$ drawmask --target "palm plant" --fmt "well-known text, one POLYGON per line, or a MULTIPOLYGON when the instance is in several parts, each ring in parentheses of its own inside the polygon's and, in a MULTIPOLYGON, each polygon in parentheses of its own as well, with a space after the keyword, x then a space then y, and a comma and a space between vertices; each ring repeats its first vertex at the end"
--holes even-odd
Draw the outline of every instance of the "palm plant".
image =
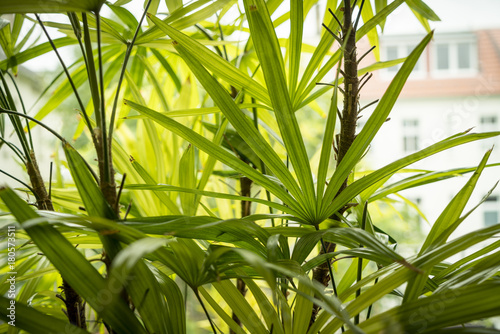
MULTIPOLYGON (((377 28, 403 1, 384 2, 328 1, 329 12, 325 13, 325 30, 306 68, 302 71, 304 19, 316 1, 290 0, 290 11, 273 21, 271 17, 282 1, 244 0, 243 14, 231 24, 224 24, 222 17, 239 5, 233 1, 165 1, 170 15, 163 19, 157 13, 158 1, 146 1, 140 21, 122 6, 127 0, 106 4, 120 22, 101 16, 102 1, 6 1, 0 8, 0 13, 67 12, 68 23, 36 21, 42 26, 56 27, 68 36, 23 50, 16 46, 18 26, 29 17, 16 14, 17 29, 2 29, 2 46, 8 58, 0 63, 2 71, 15 70, 18 64, 63 45, 76 44, 81 51, 81 58, 63 69, 57 96, 50 98, 33 119, 16 110, 5 81, 0 112, 9 114, 22 143, 27 143, 20 120, 29 119, 54 132, 40 120, 73 93, 83 118, 74 135, 86 135, 94 145, 98 166, 93 166, 65 138, 60 137, 73 184, 50 189, 55 207, 32 208, 8 187, 0 191, 6 210, 17 220, 17 275, 22 284, 16 303, 16 328, 4 323, 3 329, 14 332, 19 328, 28 332, 101 331, 120 333, 187 333, 185 305, 198 301, 214 334, 228 329, 235 333, 334 333, 340 330, 354 333, 460 331, 448 327, 498 315, 498 241, 451 265, 444 262, 449 257, 495 237, 500 231, 498 224, 448 242, 449 236, 470 213, 463 211, 490 155, 488 151, 477 167, 417 175, 391 185, 389 178, 411 164, 453 147, 500 134, 461 132, 355 180, 353 172, 388 116, 419 57, 433 36, 431 31, 406 59, 377 63, 365 69, 357 69, 356 41, 366 35, 372 44, 378 44, 377 28), (405 259, 394 250, 396 242, 389 234, 387 244, 378 239, 383 232, 371 218, 369 207, 394 192, 473 171, 468 182, 448 204, 415 256, 405 259), (402 63, 401 67, 359 134, 355 137, 359 92, 369 70, 402 63), (327 93, 332 94, 324 128, 317 170, 311 165, 297 117, 303 108, 327 93), (63 298, 70 325, 61 312, 53 312, 58 299, 50 283, 57 272, 72 290, 65 289, 63 298), (223 37, 225 33, 238 29, 248 31, 250 37, 241 51, 223 37), (372 315, 372 305, 392 294, 401 298, 399 306, 372 315), (276 36, 276 27, 290 20, 290 36, 284 45, 276 36), (48 289, 48 304, 33 302, 34 295, 48 289), (351 261, 346 271, 338 271, 332 262, 351 261), (225 207, 241 201, 240 214, 225 207), (340 123, 339 138, 333 149, 337 119, 340 123), (236 177, 239 181, 239 194, 230 190, 236 177), (342 113, 337 111, 339 94, 343 94, 342 113), (216 24, 206 20, 219 12, 216 24), (115 185, 115 173, 121 176, 120 187, 115 185), (333 54, 328 53, 336 41, 339 46, 333 54), (334 79, 326 76, 337 65, 334 79), (223 185, 215 181, 219 176, 226 181, 223 185), (252 187, 263 192, 252 196, 252 187), (187 299, 187 288, 196 300, 187 299), (71 294, 78 302, 67 302, 71 294), (142 26, 147 14, 148 29, 142 26), (324 79, 330 83, 317 86, 324 79)), ((405 1, 425 27, 438 17, 421 1, 405 1)), ((23 190, 32 192, 45 185, 28 166, 31 183, 23 190)), ((9 298, 0 297, 0 317, 8 321, 9 298)), ((22 161, 34 155, 27 144, 22 161)))

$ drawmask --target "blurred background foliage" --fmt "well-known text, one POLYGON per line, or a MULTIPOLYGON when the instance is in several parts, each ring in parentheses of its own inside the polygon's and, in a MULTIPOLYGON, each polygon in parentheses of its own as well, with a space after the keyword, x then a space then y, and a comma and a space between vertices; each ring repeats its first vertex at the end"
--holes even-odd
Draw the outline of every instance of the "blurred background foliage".
MULTIPOLYGON (((446 328, 498 315, 499 302, 487 297, 499 293, 497 244, 455 265, 444 261, 451 256, 499 234, 498 225, 474 235, 448 242, 448 236, 468 214, 462 211, 487 161, 487 154, 467 184, 450 203, 427 236, 418 229, 423 218, 415 203, 383 196, 370 202, 373 195, 390 187, 392 174, 405 173, 408 164, 451 147, 499 134, 461 133, 374 172, 361 160, 374 136, 387 117, 415 63, 432 36, 428 21, 440 19, 423 1, 328 1, 320 6, 316 1, 178 1, 4 1, 0 8, 2 15, 0 38, 2 49, 1 150, 12 152, 1 170, 12 176, 26 173, 14 187, 1 189, 3 254, 8 255, 8 226, 15 226, 17 327, 7 326, 6 297, 1 300, 1 332, 59 332, 70 319, 74 331, 133 333, 205 333, 209 332, 288 333, 381 332, 421 332, 446 328), (381 69, 405 62, 355 141, 343 165, 337 164, 333 143, 341 128, 336 109, 342 110, 343 50, 338 44, 349 36, 333 37, 346 10, 361 21, 355 34, 376 46, 387 16, 400 5, 409 7, 429 34, 407 58, 373 64, 372 69, 381 69), (18 95, 14 83, 22 79, 25 61, 46 62, 56 49, 61 55, 61 67, 36 75, 40 96, 26 98, 22 88, 18 95), (42 169, 34 178, 46 186, 53 208, 42 207, 34 189, 30 154, 34 151, 42 169), (325 287, 311 280, 312 269, 331 260, 331 284, 325 287), (304 38, 310 22, 326 24, 316 40, 304 38), (446 306, 440 317, 421 316, 439 302, 446 306), (320 254, 325 242, 337 244, 334 254, 320 254), (69 306, 67 283, 81 300, 69 306), (75 304, 85 325, 67 315, 75 304), (25 113, 34 118, 23 117, 23 100, 35 102, 25 113), (121 282, 118 292, 111 289, 115 278, 121 282), (313 303, 319 306, 318 318, 312 317, 313 303), (345 179, 350 184, 336 195, 345 179), (476 310, 467 305, 484 301, 476 310), (106 191, 114 188, 116 202, 106 191), (283 26, 287 34, 275 34, 283 26), (55 141, 47 130, 59 136, 55 141)), ((9 262, 6 255, 2 260, 2 283, 8 279, 9 262)), ((445 172, 447 178, 467 172, 445 172)), ((431 177, 420 184, 438 181, 440 177, 431 177)), ((6 294, 9 286, 4 284, 0 293, 6 294)), ((411 187, 410 179, 400 190, 411 187)), ((361 78, 368 70, 359 68, 361 78)))

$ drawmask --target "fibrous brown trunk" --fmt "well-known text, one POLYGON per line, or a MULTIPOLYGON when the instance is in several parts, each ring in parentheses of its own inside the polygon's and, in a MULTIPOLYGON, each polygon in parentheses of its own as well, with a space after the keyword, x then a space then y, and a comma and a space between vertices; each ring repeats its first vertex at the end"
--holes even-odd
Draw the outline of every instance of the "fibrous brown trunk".
MULTIPOLYGON (((36 160, 35 154, 30 151, 30 159, 27 160, 26 165, 27 170, 35 196, 37 200, 36 205, 39 210, 55 211, 51 200, 48 194, 36 160)), ((79 327, 85 330, 87 330, 85 314, 85 308, 82 300, 79 294, 63 279, 62 289, 64 293, 64 298, 63 300, 66 306, 66 313, 71 324, 79 327)))
MULTIPOLYGON (((343 108, 340 121, 341 126, 337 150, 337 166, 339 165, 351 146, 355 138, 356 126, 358 115, 359 85, 356 46, 356 34, 352 15, 351 0, 344 0, 344 21, 342 25, 342 35, 340 39, 345 46, 343 58, 344 93, 343 108)), ((313 279, 327 287, 331 279, 329 272, 329 262, 325 262, 313 270, 313 279)), ((333 243, 325 242, 323 247, 320 250, 320 254, 328 253, 334 251, 337 245, 333 243)), ((319 305, 314 305, 310 325, 313 324, 320 309, 319 305)), ((342 208, 330 218, 336 219, 336 216, 343 213, 346 208, 342 208)), ((345 189, 347 185, 347 178, 343 183, 337 195, 345 189)))
POLYGON ((114 171, 112 161, 111 147, 108 148, 108 164, 109 165, 105 166, 104 151, 103 145, 107 145, 108 141, 102 136, 102 131, 98 128, 94 128, 93 138, 97 154, 98 165, 99 173, 99 185, 104 197, 110 206, 117 215, 119 215, 119 204, 117 199, 116 182, 115 184, 114 171), (106 172, 110 176, 108 181, 106 177, 106 172))
MULTIPOLYGON (((247 197, 251 197, 251 190, 252 180, 246 177, 242 177, 240 180, 240 188, 241 196, 247 197)), ((251 215, 251 201, 241 201, 241 218, 251 215)), ((246 286, 243 280, 238 278, 237 281, 237 288, 244 297, 247 291, 246 286)), ((232 318, 241 328, 241 321, 233 311, 232 318)), ((230 334, 235 334, 235 332, 230 328, 230 334)))
POLYGON ((45 210, 54 211, 54 209, 51 200, 48 195, 43 179, 40 173, 36 158, 32 151, 30 154, 30 159, 27 159, 26 166, 27 170, 34 193, 37 200, 36 205, 39 210, 45 210))

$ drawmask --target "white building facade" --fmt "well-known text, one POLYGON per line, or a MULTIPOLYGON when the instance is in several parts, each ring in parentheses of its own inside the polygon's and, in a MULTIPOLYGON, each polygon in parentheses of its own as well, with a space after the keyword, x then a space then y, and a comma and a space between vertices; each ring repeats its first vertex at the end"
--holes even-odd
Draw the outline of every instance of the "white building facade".
MULTIPOLYGON (((471 128, 473 132, 500 131, 500 30, 479 30, 441 34, 437 33, 417 64, 390 116, 390 121, 386 122, 375 139, 365 161, 370 167, 378 168, 452 135, 471 128)), ((488 149, 495 145, 489 163, 500 163, 500 138, 496 137, 490 139, 466 144, 421 161, 409 168, 437 171, 463 167, 472 167, 477 166, 488 149)), ((461 189, 472 173, 463 176, 404 191, 402 195, 417 203, 432 224, 450 200, 461 189)), ((500 222, 500 189, 495 189, 483 205, 464 222, 455 235, 468 232, 500 222)), ((380 53, 382 61, 406 57, 421 40, 423 35, 382 36, 380 53)), ((400 66, 395 66, 388 69, 378 71, 361 92, 361 105, 381 97, 400 66)), ((488 168, 483 173, 467 209, 474 207, 500 178, 500 166, 488 168)), ((374 58, 366 60, 366 65, 374 62, 374 58)), ((361 127, 368 115, 360 119, 361 127)), ((423 224, 424 230, 429 228, 427 224, 423 224)), ((406 174, 398 177, 407 177, 412 174, 406 174)))

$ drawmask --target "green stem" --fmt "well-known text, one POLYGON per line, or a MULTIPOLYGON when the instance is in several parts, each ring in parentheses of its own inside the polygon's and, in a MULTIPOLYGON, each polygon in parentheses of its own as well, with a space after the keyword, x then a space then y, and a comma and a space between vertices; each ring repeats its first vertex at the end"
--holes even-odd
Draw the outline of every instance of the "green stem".
MULTIPOLYGON (((96 124, 99 125, 101 124, 101 114, 98 109, 100 105, 99 98, 98 88, 95 65, 89 28, 88 21, 86 13, 82 13, 82 20, 84 31, 84 36, 85 50, 87 62, 87 68, 88 80, 94 107, 94 112, 96 120, 96 124)), ((92 133, 92 137, 94 138, 94 133, 92 133)), ((94 144, 97 145, 95 141, 94 139, 94 144)))
MULTIPOLYGON (((253 120, 255 128, 259 131, 258 118, 258 111, 256 107, 252 108, 253 114, 253 120)), ((263 161, 261 159, 260 162, 262 174, 266 174, 266 167, 263 161)), ((271 201, 271 196, 270 192, 266 189, 266 197, 268 201, 271 201)), ((271 218, 272 227, 275 227, 275 223, 274 218, 271 218)), ((253 104, 257 103, 256 102, 255 98, 251 97, 252 104, 253 104)), ((273 211, 271 207, 267 207, 269 208, 269 213, 273 215, 273 211)))
MULTIPOLYGON (((213 41, 215 39, 206 31, 207 30, 198 24, 195 24, 195 28, 196 28, 204 35, 208 38, 208 39, 213 41)), ((215 45, 214 48, 218 55, 222 58, 224 58, 224 56, 222 52, 219 47, 220 46, 215 45)), ((226 60, 228 60, 227 58, 226 56, 226 60)))
POLYGON ((45 34, 55 53, 62 67, 74 92, 76 98, 78 102, 83 114, 86 119, 87 123, 90 124, 90 121, 85 111, 85 108, 74 83, 68 70, 57 49, 57 48, 53 42, 38 14, 35 14, 36 17, 45 34))
MULTIPOLYGON (((19 118, 12 115, 8 115, 11 121, 19 140, 24 151, 25 156, 27 161, 30 162, 31 158, 30 154, 31 150, 28 142, 25 135, 23 127, 19 118)), ((2 98, 2 105, 7 109, 16 110, 15 103, 11 94, 4 76, 0 70, 0 78, 4 87, 5 92, 0 88, 0 95, 2 98)))
POLYGON ((201 298, 197 289, 193 289, 193 291, 198 300, 202 307, 208 319, 214 334, 217 334, 215 327, 211 318, 201 298))
MULTIPOLYGON (((48 131, 56 137, 63 143, 67 143, 67 141, 60 135, 55 131, 46 125, 42 122, 30 116, 18 112, 5 109, 0 107, 0 114, 3 113, 14 115, 21 117, 23 117, 39 125, 48 131)), ((98 177, 85 159, 83 159, 85 162, 87 167, 95 179, 98 181, 98 177)))
POLYGON ((56 137, 63 142, 66 142, 66 140, 54 130, 49 127, 42 122, 32 117, 19 112, 5 109, 1 107, 0 108, 0 113, 5 113, 11 115, 13 115, 25 118, 41 126, 51 133, 56 137))
POLYGON ((122 83, 123 81, 127 65, 129 59, 135 42, 141 27, 141 25, 147 13, 152 0, 149 0, 145 8, 134 35, 131 41, 127 46, 127 48, 124 59, 118 83, 117 89, 115 95, 110 119, 109 130, 109 145, 111 148, 112 137, 116 115, 117 106, 122 83))
MULTIPOLYGON (((24 114, 27 115, 27 113, 24 102, 17 84, 14 78, 10 72, 7 72, 15 88, 18 95, 19 100, 21 104, 22 109, 24 114)), ((32 152, 34 149, 33 142, 32 138, 31 131, 29 124, 29 123, 26 119, 26 126, 28 134, 29 141, 31 148, 32 152)))
POLYGON ((103 76, 104 69, 103 69, 101 41, 101 20, 99 12, 95 12, 96 19, 97 41, 98 56, 99 76, 99 80, 100 106, 99 110, 101 114, 99 126, 102 132, 101 136, 102 138, 102 147, 104 167, 103 174, 103 180, 100 182, 107 183, 111 183, 110 157, 108 152, 107 137, 106 119, 105 102, 105 90, 103 76))
MULTIPOLYGON (((361 281, 362 277, 363 264, 363 260, 360 256, 358 259, 357 278, 357 282, 361 281)), ((367 209, 368 205, 366 201, 364 208, 362 218, 362 227, 361 225, 362 230, 365 230, 366 226, 367 214, 367 209)), ((360 317, 359 313, 355 316, 354 321, 355 325, 359 324, 360 317)), ((355 295, 357 299, 360 296, 361 292, 361 288, 360 288, 356 290, 356 294, 355 295)), ((363 247, 361 244, 358 246, 363 247)))
POLYGON ((7 141, 2 137, 0 137, 0 141, 7 145, 18 157, 23 163, 24 164, 26 164, 26 158, 22 156, 22 153, 19 148, 18 148, 13 144, 12 143, 7 141))
MULTIPOLYGON (((332 268, 331 264, 330 259, 327 259, 327 264, 332 284, 333 291, 336 298, 338 296, 336 286, 332 268)), ((324 253, 326 254, 328 253, 323 238, 320 239, 320 240, 324 253)), ((316 226, 317 230, 320 230, 317 228, 316 226)))
POLYGON ((24 182, 10 174, 0 169, 0 173, 4 174, 5 175, 18 182, 30 190, 36 198, 36 192, 35 194, 34 189, 24 182))
MULTIPOLYGON (((368 307, 366 319, 367 321, 370 318, 372 309, 373 308, 373 304, 369 304, 371 305, 368 307)), ((374 286, 375 285, 378 283, 378 279, 380 278, 377 277, 374 282, 374 286)))

